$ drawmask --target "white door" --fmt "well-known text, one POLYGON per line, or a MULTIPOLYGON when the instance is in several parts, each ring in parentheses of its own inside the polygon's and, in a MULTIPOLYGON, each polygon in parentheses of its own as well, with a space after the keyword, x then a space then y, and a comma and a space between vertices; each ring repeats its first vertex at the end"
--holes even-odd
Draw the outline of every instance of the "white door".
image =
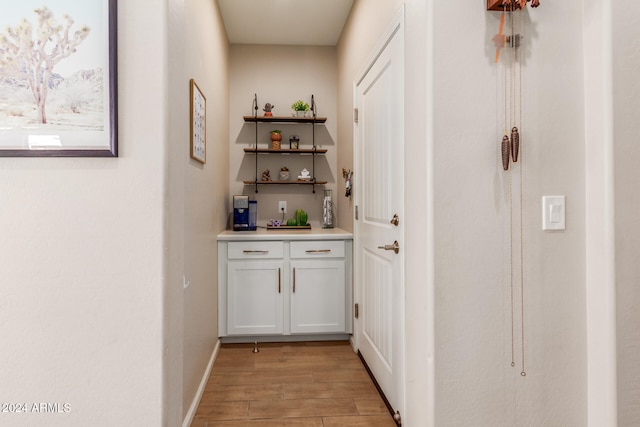
POLYGON ((404 233, 404 47, 402 17, 400 16, 385 37, 373 61, 356 84, 357 121, 355 125, 355 178, 354 194, 356 198, 357 218, 355 224, 356 296, 360 315, 356 321, 356 344, 393 409, 402 412, 404 403, 404 254, 403 249, 404 233), (396 214, 398 219, 396 226, 391 221, 396 214), (396 243, 400 247, 397 254, 393 248, 396 243))

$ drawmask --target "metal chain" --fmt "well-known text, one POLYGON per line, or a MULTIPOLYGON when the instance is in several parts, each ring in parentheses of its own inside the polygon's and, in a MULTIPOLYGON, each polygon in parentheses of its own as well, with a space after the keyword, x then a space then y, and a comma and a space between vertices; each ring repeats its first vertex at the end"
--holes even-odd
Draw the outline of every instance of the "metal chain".
MULTIPOLYGON (((521 149, 520 152, 520 274, 521 296, 521 350, 522 352, 521 357, 522 365, 521 376, 526 376, 525 363, 525 316, 524 293, 525 289, 524 276, 524 235, 523 231, 524 227, 524 208, 524 194, 523 189, 524 173, 522 149, 522 144, 520 144, 521 149)), ((520 135, 522 135, 522 96, 523 92, 522 83, 522 56, 518 57, 519 79, 519 106, 520 122, 519 120, 520 135)), ((519 13, 519 17, 520 31, 523 32, 522 19, 522 9, 519 13)))

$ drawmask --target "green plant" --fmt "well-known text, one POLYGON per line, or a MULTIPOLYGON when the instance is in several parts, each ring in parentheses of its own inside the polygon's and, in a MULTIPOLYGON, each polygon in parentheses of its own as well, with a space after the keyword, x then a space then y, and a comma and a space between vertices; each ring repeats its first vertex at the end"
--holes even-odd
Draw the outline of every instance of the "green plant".
POLYGON ((296 111, 309 111, 310 106, 309 105, 309 104, 300 100, 297 101, 291 105, 291 108, 296 111))
POLYGON ((308 215, 306 212, 300 209, 297 209, 295 213, 296 221, 298 226, 303 226, 307 225, 308 215))
POLYGON ((269 132, 273 134, 276 133, 278 134, 281 133, 281 130, 273 130, 269 132))

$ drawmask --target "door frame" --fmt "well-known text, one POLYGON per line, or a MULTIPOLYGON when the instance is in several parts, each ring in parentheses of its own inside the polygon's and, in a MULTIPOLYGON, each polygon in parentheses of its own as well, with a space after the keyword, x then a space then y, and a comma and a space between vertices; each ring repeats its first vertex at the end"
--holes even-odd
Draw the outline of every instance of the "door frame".
MULTIPOLYGON (((403 47, 404 49, 405 17, 405 6, 402 5, 379 40, 375 45, 360 71, 356 75, 352 87, 352 96, 354 108, 357 108, 357 96, 358 86, 364 79, 393 37, 397 32, 403 34, 403 47)), ((406 349, 406 301, 404 300, 405 292, 403 292, 402 309, 400 316, 400 329, 403 335, 401 339, 403 359, 402 363, 401 382, 402 403, 400 407, 394 409, 399 410, 401 414, 407 414, 406 387, 406 364, 407 360, 406 349)), ((354 238, 353 261, 354 265, 353 272, 353 286, 354 302, 359 302, 358 299, 361 293, 362 280, 359 276, 359 261, 356 252, 359 242, 359 225, 358 220, 354 220, 354 238)), ((354 169, 359 170, 358 148, 360 144, 357 127, 353 125, 353 147, 354 169)), ((355 349, 359 349, 361 338, 354 311, 352 345, 355 349)), ((356 182, 354 189, 354 200, 359 201, 357 195, 358 187, 356 182)), ((404 290, 406 278, 403 272, 402 286, 404 290)), ((403 189, 406 184, 406 174, 403 180, 403 189)), ((406 76, 406 56, 405 58, 404 71, 406 76)), ((407 206, 405 201, 403 209, 407 206)))

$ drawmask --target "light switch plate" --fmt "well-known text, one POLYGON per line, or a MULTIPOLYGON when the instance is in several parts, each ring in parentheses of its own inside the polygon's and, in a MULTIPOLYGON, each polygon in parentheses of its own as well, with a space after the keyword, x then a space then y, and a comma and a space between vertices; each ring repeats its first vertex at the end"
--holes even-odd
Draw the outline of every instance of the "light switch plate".
POLYGON ((565 196, 542 196, 542 204, 543 230, 565 230, 565 196))

